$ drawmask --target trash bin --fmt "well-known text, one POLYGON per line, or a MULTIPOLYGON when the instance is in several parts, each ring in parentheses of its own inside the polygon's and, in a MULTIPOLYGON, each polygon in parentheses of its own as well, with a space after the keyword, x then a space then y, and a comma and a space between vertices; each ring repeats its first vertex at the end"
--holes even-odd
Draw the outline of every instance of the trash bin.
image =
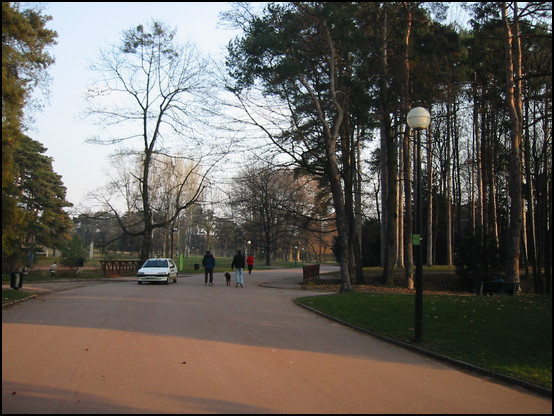
POLYGON ((19 273, 11 273, 10 287, 13 289, 17 290, 21 288, 22 286, 23 275, 19 273))
POLYGON ((198 264, 194 264, 194 268, 195 270, 199 270, 200 269, 200 265, 198 264))

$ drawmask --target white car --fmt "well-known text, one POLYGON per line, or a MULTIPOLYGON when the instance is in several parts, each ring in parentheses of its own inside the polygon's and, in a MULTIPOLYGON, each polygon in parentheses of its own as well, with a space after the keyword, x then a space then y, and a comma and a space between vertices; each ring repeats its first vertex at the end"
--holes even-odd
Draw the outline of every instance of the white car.
POLYGON ((176 284, 178 275, 178 270, 174 261, 170 258, 151 258, 146 261, 137 273, 137 280, 138 284, 142 284, 144 282, 161 282, 169 284, 172 279, 176 284))

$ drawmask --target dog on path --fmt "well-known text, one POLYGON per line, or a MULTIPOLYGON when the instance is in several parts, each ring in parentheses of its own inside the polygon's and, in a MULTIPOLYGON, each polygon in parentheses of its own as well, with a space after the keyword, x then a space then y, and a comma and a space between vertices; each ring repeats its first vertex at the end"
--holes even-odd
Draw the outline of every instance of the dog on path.
POLYGON ((224 275, 226 279, 226 282, 227 286, 230 286, 231 274, 228 272, 227 271, 224 275))

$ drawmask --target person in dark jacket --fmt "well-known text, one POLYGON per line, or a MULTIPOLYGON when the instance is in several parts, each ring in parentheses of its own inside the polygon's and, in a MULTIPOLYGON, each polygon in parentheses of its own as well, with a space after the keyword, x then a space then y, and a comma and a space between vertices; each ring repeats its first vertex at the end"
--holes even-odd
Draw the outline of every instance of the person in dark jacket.
POLYGON ((235 273, 236 287, 243 287, 243 282, 245 262, 245 258, 243 254, 242 256, 241 250, 238 250, 236 255, 234 257, 231 265, 231 269, 235 268, 235 273))
POLYGON ((77 275, 81 275, 84 265, 84 259, 83 257, 79 257, 77 261, 77 275))
POLYGON ((216 261, 212 253, 208 250, 204 256, 202 262, 205 272, 205 285, 208 285, 213 286, 213 271, 215 267, 216 261), (208 279, 208 275, 209 277, 209 282, 208 279))

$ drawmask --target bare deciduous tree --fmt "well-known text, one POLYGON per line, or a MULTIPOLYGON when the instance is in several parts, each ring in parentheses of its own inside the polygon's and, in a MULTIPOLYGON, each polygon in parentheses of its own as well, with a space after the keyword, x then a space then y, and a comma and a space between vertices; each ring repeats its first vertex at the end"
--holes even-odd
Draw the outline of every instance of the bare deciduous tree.
MULTIPOLYGON (((161 155, 175 154, 174 145, 179 149, 191 149, 190 160, 199 165, 202 160, 201 142, 197 140, 204 116, 209 114, 214 106, 206 102, 213 89, 209 81, 209 67, 207 59, 203 58, 191 44, 181 45, 176 39, 176 31, 157 21, 152 21, 147 28, 140 26, 124 31, 120 43, 101 51, 100 60, 91 67, 101 75, 101 79, 88 91, 88 114, 98 117, 103 130, 111 135, 89 138, 89 142, 107 145, 118 145, 118 154, 122 156, 138 156, 140 170, 128 184, 139 187, 124 190, 127 197, 140 199, 140 206, 133 206, 140 215, 140 223, 135 225, 133 233, 142 235, 143 239, 140 254, 142 261, 150 256, 152 251, 152 233, 153 229, 171 224, 181 212, 195 202, 206 184, 207 169, 192 182, 189 174, 176 177, 171 210, 161 216, 155 215, 156 191, 160 189, 153 181, 152 168, 161 155), (189 198, 180 198, 185 189, 189 189, 189 198)), ((120 225, 130 232, 130 224, 125 224, 115 205, 110 203, 109 208, 120 220, 120 225)), ((191 169, 196 176, 200 169, 191 169)))

